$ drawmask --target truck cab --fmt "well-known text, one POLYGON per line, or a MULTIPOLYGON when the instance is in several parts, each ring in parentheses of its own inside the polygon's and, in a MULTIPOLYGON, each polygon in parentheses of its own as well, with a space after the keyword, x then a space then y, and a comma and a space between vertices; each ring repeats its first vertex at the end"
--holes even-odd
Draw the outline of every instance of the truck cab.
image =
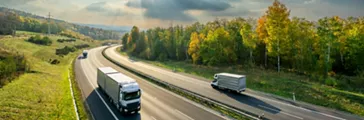
POLYGON ((83 56, 83 58, 87 58, 88 52, 87 50, 83 50, 83 54, 82 52, 83 56))
POLYGON ((141 106, 140 102, 141 90, 137 84, 135 83, 131 83, 133 84, 129 84, 120 86, 120 93, 119 98, 120 96, 119 103, 119 111, 123 113, 135 112, 140 111, 141 106))
POLYGON ((211 85, 214 89, 215 88, 218 86, 218 82, 217 78, 218 80, 218 75, 216 74, 214 75, 214 79, 211 83, 211 85))
POLYGON ((141 94, 142 90, 140 88, 138 83, 133 79, 117 71, 110 67, 102 67, 97 69, 97 82, 100 89, 101 90, 107 95, 111 103, 115 105, 118 110, 124 115, 124 114, 133 113, 137 113, 141 108, 141 94))

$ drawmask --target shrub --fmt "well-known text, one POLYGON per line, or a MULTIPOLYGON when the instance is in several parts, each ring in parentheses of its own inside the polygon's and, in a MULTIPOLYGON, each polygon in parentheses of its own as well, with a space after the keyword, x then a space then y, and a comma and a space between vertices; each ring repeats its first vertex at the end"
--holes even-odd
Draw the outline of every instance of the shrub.
POLYGON ((33 37, 33 36, 28 39, 28 43, 29 42, 36 44, 43 45, 48 45, 48 46, 52 44, 52 42, 50 38, 48 37, 43 37, 43 39, 40 35, 36 35, 36 36, 33 37))
POLYGON ((333 86, 333 87, 337 86, 337 82, 336 79, 332 78, 333 77, 329 77, 325 79, 325 84, 329 86, 333 86))
POLYGON ((21 74, 18 74, 24 72, 28 69, 27 67, 27 63, 24 56, 18 55, 14 55, 10 53, 9 53, 5 56, 4 54, 0 56, 0 89, 6 83, 10 81, 15 77, 21 74))
POLYGON ((82 44, 78 45, 73 46, 78 49, 83 49, 84 48, 91 47, 87 44, 82 44))
POLYGON ((56 41, 62 43, 65 42, 75 42, 77 40, 75 39, 59 39, 56 41))
POLYGON ((76 50, 76 48, 74 47, 65 46, 65 47, 60 49, 56 49, 56 55, 62 56, 67 55, 71 52, 77 51, 76 50))

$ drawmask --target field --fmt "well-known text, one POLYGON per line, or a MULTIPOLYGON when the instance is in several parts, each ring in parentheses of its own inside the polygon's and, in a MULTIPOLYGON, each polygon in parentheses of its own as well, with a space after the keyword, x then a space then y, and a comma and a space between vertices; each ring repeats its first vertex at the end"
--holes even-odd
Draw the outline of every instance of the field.
MULTIPOLYGON (((250 89, 264 92, 273 94, 287 98, 292 99, 292 93, 295 92, 296 100, 327 107, 340 110, 359 115, 364 116, 364 94, 360 93, 352 92, 338 89, 315 82, 310 77, 302 76, 291 73, 287 73, 283 72, 279 73, 271 70, 264 70, 257 68, 246 68, 240 65, 229 67, 211 67, 198 65, 194 65, 190 63, 178 61, 167 61, 163 62, 142 60, 143 59, 138 59, 138 61, 142 61, 153 65, 172 70, 179 72, 191 74, 202 77, 212 81, 214 73, 225 72, 234 73, 247 75, 247 87, 250 89)), ((127 55, 124 53, 119 53, 122 55, 127 55)), ((120 51, 119 49, 116 51, 120 51)))
MULTIPOLYGON (((21 32, 17 32, 23 34, 22 37, 9 37, 0 39, 0 44, 14 50, 24 55, 30 64, 31 71, 24 74, 6 85, 2 88, 0 88, 0 119, 76 119, 69 86, 68 75, 68 69, 71 68, 71 63, 81 50, 74 52, 62 57, 55 55, 55 49, 63 47, 67 45, 72 46, 75 44, 82 44, 87 42, 78 40, 74 43, 59 43, 55 40, 59 38, 65 38, 58 36, 51 36, 53 43, 51 46, 46 46, 38 45, 24 41, 29 37, 29 33, 33 35, 36 33, 21 32), (60 61, 60 63, 56 65, 49 64, 49 59, 56 59, 60 61)), ((75 94, 77 102, 77 106, 79 110, 80 119, 87 119, 87 115, 83 106, 82 97, 80 100, 80 92, 74 87, 75 94)))

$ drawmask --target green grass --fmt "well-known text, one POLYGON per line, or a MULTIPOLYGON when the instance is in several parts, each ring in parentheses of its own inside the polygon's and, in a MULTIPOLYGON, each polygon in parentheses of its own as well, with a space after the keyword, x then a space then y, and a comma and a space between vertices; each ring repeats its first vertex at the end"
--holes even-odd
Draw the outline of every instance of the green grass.
MULTIPOLYGON (((152 61, 137 59, 138 60, 157 66, 171 70, 175 69, 177 72, 181 72, 195 75, 206 78, 212 81, 214 73, 226 72, 247 75, 247 87, 251 89, 264 92, 273 94, 287 98, 292 99, 292 93, 294 92, 296 96, 296 100, 327 107, 336 109, 359 115, 364 116, 364 94, 341 90, 312 81, 318 81, 311 78, 304 76, 297 75, 293 73, 287 73, 283 72, 279 73, 271 70, 264 70, 257 68, 244 68, 243 66, 239 65, 228 67, 211 67, 199 65, 194 65, 188 62, 180 61, 168 61, 162 62, 156 61, 152 61)), ((127 55, 124 53, 119 53, 122 55, 127 55)))
POLYGON ((16 31, 16 35, 37 35, 42 33, 40 33, 32 32, 28 31, 16 31))
MULTIPOLYGON (((59 43, 55 41, 60 37, 58 36, 51 36, 53 43, 51 46, 43 46, 24 41, 30 36, 27 36, 6 38, 0 39, 0 44, 17 51, 25 56, 30 65, 32 72, 26 73, 6 85, 0 89, 0 119, 72 119, 76 119, 69 86, 68 75, 68 70, 71 66, 71 61, 77 56, 77 52, 69 54, 69 55, 62 57, 55 55, 55 49, 68 45, 73 45, 73 43, 59 43), (48 61, 50 59, 57 59, 61 61, 59 65, 51 65, 48 61)), ((83 108, 82 98, 76 98, 80 115, 82 119, 87 119, 87 114, 83 108)), ((78 89, 74 89, 76 97, 80 97, 78 89)), ((75 44, 86 43, 78 40, 75 44)))

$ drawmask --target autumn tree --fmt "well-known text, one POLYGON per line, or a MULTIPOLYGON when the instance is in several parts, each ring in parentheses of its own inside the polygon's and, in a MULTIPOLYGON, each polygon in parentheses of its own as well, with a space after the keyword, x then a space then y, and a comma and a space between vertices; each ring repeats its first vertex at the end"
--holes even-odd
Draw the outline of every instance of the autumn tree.
POLYGON ((254 30, 255 25, 254 21, 256 20, 251 19, 246 22, 244 22, 240 31, 241 37, 242 35, 242 40, 244 45, 249 48, 250 58, 251 62, 253 62, 253 51, 256 47, 257 41, 257 35, 254 30))
POLYGON ((264 66, 267 67, 267 49, 266 44, 268 40, 268 35, 269 37, 266 27, 266 19, 267 19, 265 15, 261 17, 260 17, 257 22, 256 32, 258 37, 258 43, 263 44, 264 48, 264 66))
POLYGON ((122 38, 122 40, 121 38, 122 42, 123 48, 122 46, 123 50, 125 50, 127 45, 129 34, 130 33, 125 33, 122 38))
POLYGON ((193 32, 191 36, 191 40, 189 41, 191 41, 189 45, 188 54, 191 55, 192 59, 194 64, 197 64, 198 60, 200 60, 200 46, 203 41, 204 41, 205 37, 205 35, 203 33, 199 34, 197 32, 193 32))
POLYGON ((277 71, 280 72, 280 56, 285 49, 282 47, 285 43, 287 38, 288 28, 288 27, 290 20, 289 18, 290 12, 286 7, 285 5, 281 3, 277 0, 275 0, 272 6, 269 6, 267 11, 266 12, 266 22, 265 26, 268 34, 267 42, 268 53, 269 53, 273 56, 277 56, 277 71))

